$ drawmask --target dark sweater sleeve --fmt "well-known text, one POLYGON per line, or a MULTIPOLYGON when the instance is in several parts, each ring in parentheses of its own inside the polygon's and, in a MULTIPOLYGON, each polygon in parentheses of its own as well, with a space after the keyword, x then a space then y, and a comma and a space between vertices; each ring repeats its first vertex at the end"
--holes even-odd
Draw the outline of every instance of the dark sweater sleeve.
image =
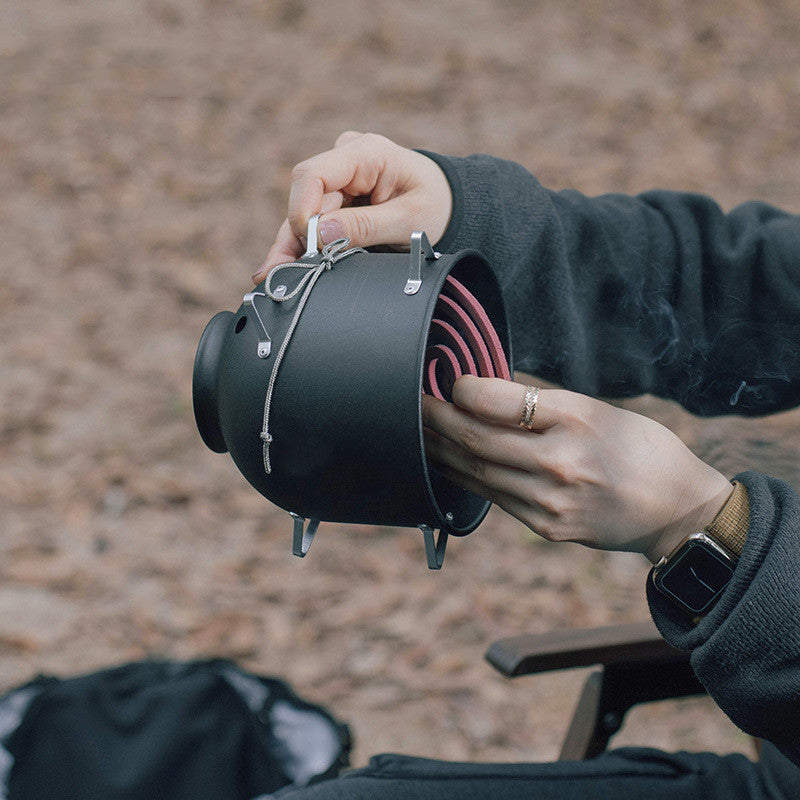
POLYGON ((747 539, 731 583, 707 616, 695 627, 677 614, 667 599, 656 590, 648 578, 647 594, 653 617, 662 634, 672 644, 691 653, 692 667, 700 680, 720 707, 744 731, 772 742, 785 755, 800 767, 800 497, 787 483, 752 472, 745 472, 735 477, 743 482, 750 498, 751 514, 747 539))
POLYGON ((425 153, 442 167, 453 189, 454 207, 450 224, 437 248, 446 252, 472 247, 483 253, 498 274, 509 313, 516 367, 592 396, 625 397, 648 393, 675 400, 697 415, 763 414, 800 404, 800 218, 759 202, 746 203, 726 215, 709 197, 656 190, 636 197, 613 194, 590 198, 575 191, 550 192, 519 164, 483 155, 458 158, 425 153))

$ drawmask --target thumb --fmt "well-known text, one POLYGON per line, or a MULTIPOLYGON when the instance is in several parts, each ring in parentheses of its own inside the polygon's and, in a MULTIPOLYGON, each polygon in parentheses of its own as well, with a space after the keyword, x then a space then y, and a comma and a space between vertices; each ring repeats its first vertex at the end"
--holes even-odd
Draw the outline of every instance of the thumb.
POLYGON ((344 237, 349 238, 352 245, 365 247, 377 245, 388 245, 398 247, 407 247, 413 230, 412 216, 404 204, 398 198, 378 205, 344 208, 322 215, 319 224, 319 239, 323 245, 344 237))

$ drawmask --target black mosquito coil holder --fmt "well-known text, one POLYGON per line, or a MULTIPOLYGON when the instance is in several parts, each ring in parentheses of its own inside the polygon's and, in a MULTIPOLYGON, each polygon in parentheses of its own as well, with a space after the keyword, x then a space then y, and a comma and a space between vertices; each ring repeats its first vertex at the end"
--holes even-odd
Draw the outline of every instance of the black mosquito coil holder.
POLYGON ((468 535, 482 522, 491 503, 451 482, 425 457, 422 417, 422 391, 447 399, 459 373, 509 377, 510 343, 505 310, 495 275, 480 255, 472 250, 444 256, 433 251, 424 232, 413 233, 410 253, 370 253, 341 239, 316 252, 317 216, 309 224, 307 252, 295 264, 278 266, 244 300, 237 312, 221 311, 208 322, 198 345, 193 374, 193 401, 196 421, 203 441, 213 452, 228 452, 248 482, 270 501, 289 512, 293 519, 293 553, 304 557, 320 521, 419 528, 423 532, 428 567, 440 569, 449 535, 468 535))

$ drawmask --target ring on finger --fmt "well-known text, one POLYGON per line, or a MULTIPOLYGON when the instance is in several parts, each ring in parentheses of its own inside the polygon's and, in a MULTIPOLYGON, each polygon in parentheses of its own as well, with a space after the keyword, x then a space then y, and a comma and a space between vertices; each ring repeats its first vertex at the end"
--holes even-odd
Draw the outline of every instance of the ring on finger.
POLYGON ((518 424, 529 431, 533 429, 533 421, 539 396, 539 387, 527 386, 524 398, 524 404, 522 413, 518 424))

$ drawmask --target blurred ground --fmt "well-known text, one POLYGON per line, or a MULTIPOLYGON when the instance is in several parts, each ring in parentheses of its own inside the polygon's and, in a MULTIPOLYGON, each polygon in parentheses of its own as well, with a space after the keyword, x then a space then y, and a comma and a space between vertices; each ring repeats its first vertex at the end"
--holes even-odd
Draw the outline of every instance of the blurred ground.
MULTIPOLYGON (((484 151, 522 161, 549 187, 575 187, 589 193, 675 187, 711 193, 726 206, 757 197, 800 212, 800 11, 791 0, 531 3, 515 0, 414 3, 410 0, 224 0, 104 0, 2 0, 0 18, 0 687, 12 686, 40 671, 68 674, 147 655, 231 657, 258 671, 280 674, 354 724, 359 764, 373 751, 392 750, 451 758, 526 759, 554 757, 583 676, 571 672, 505 683, 482 662, 483 651, 499 635, 643 619, 645 564, 637 558, 540 543, 498 511, 469 539, 453 542, 442 574, 426 571, 420 538, 414 532, 325 526, 304 562, 290 556, 289 519, 250 490, 229 460, 205 450, 194 428, 190 399, 191 366, 197 338, 214 311, 236 307, 283 216, 289 167, 328 146, 343 128, 378 131, 409 145, 454 153, 484 151)), ((730 473, 747 465, 800 482, 797 448, 800 413, 756 421, 696 421, 671 406, 644 399, 634 404, 670 424, 702 455, 730 473)), ((620 740, 676 748, 739 749, 748 745, 705 700, 635 714, 620 740)))

